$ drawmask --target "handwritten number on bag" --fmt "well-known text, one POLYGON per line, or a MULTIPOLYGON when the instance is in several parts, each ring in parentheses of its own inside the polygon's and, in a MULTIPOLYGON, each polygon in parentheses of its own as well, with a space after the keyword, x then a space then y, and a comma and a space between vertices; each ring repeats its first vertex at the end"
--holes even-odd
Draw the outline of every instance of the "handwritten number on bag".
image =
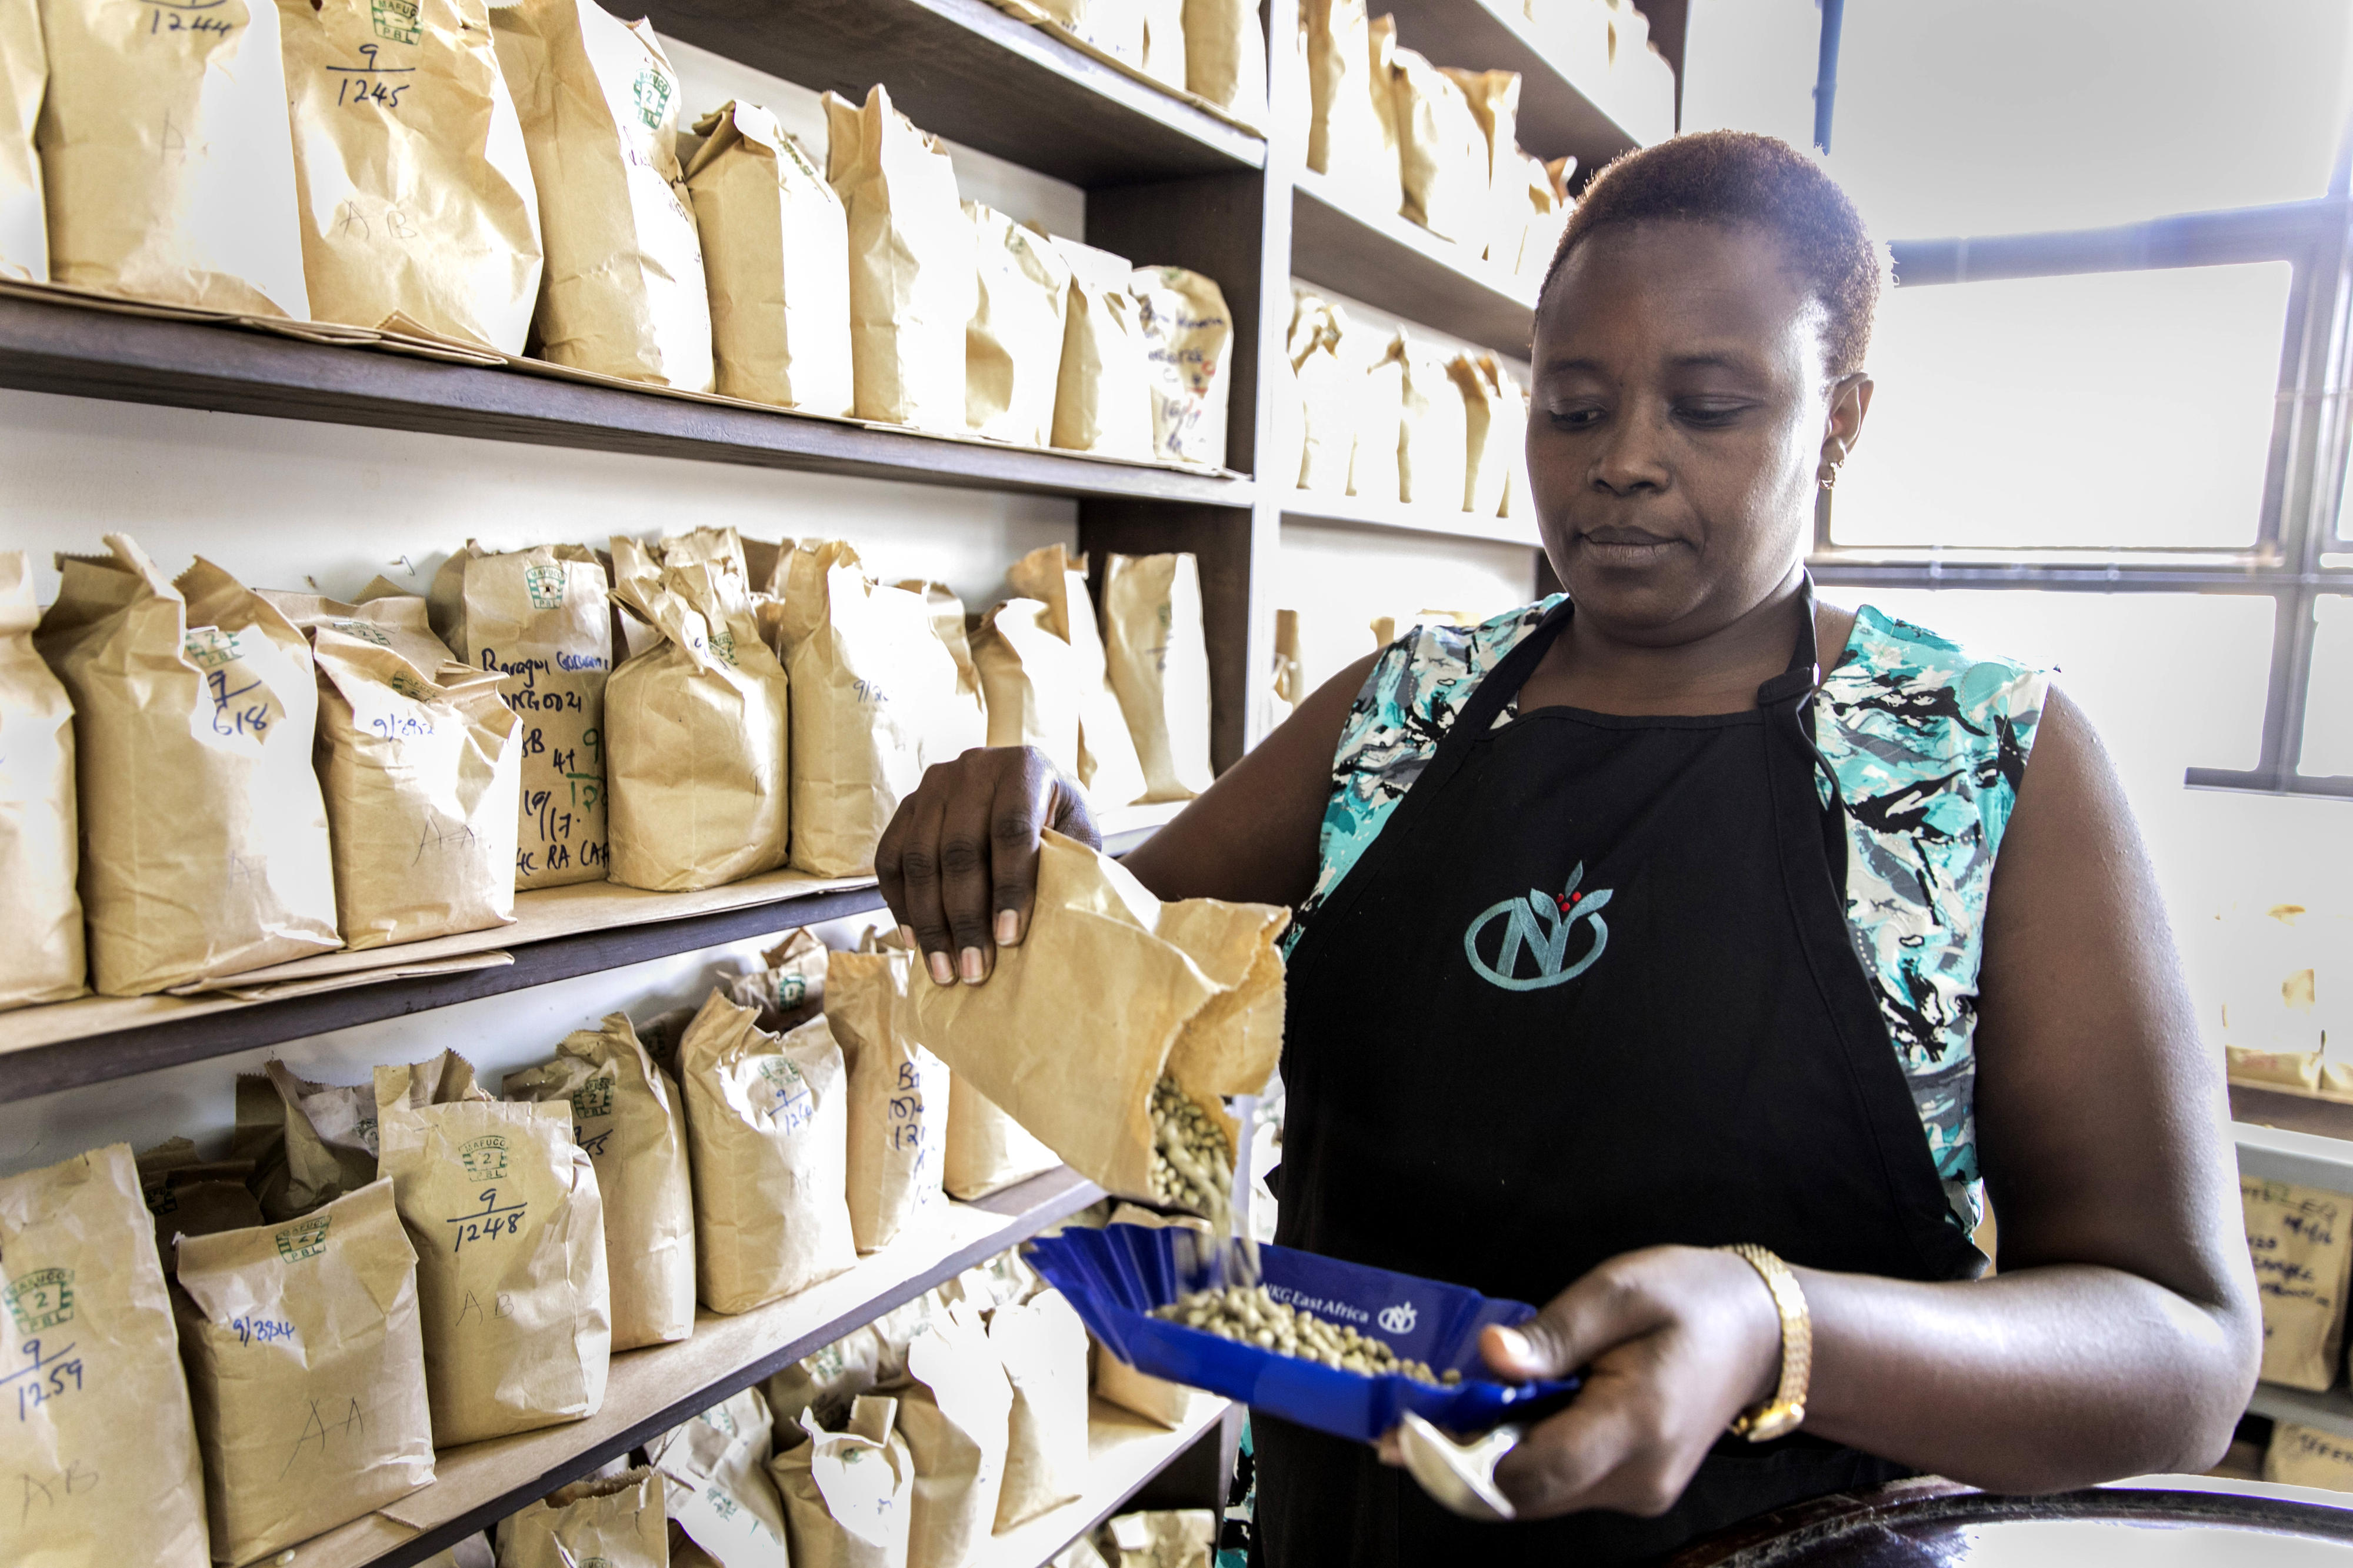
POLYGON ((219 9, 226 0, 149 0, 151 36, 173 33, 216 34, 225 37, 233 28, 229 19, 206 14, 219 9))
POLYGON ((28 1363, 0 1377, 0 1385, 14 1385, 20 1424, 48 1400, 83 1387, 83 1363, 74 1353, 78 1344, 73 1342, 53 1352, 45 1352, 40 1338, 26 1338, 20 1348, 28 1363))
MULTIPOLYGON (((364 44, 358 47, 366 63, 359 66, 332 66, 325 68, 340 75, 337 107, 364 108, 372 103, 389 112, 399 108, 399 99, 408 84, 385 79, 404 77, 414 72, 414 68, 385 68, 376 63, 380 45, 364 44)), ((395 237, 403 237, 395 227, 395 237)))
POLYGON ((499 1193, 497 1187, 487 1187, 480 1194, 481 1206, 476 1213, 445 1218, 445 1222, 457 1227, 453 1242, 453 1253, 459 1251, 468 1241, 492 1241, 501 1237, 519 1237, 528 1205, 523 1202, 503 1206, 498 1203, 499 1193))

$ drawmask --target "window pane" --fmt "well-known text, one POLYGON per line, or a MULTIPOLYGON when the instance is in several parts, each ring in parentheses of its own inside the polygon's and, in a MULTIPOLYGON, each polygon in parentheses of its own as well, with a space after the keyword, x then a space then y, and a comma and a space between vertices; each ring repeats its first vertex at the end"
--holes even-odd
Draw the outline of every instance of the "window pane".
MULTIPOLYGON (((2345 115, 2348 29, 2353 12, 2342 0, 2266 0, 2257 5, 2215 5, 2212 0, 1855 0, 1845 7, 1831 164, 1882 238, 1914 238, 2097 226, 2178 212, 2263 204, 2323 195, 2345 115)), ((1712 0, 1692 26, 1694 36, 1726 0, 1712 0)))
POLYGON ((2316 600, 2316 635, 2298 772, 2307 777, 2353 776, 2353 597, 2324 595, 2316 600))
POLYGON ((1838 481, 1833 535, 1840 544, 2186 548, 2246 546, 2255 538, 2263 492, 2292 269, 2285 261, 2237 266, 1993 281, 1894 290, 1883 301, 1869 359, 1877 385, 1862 441, 1838 481))

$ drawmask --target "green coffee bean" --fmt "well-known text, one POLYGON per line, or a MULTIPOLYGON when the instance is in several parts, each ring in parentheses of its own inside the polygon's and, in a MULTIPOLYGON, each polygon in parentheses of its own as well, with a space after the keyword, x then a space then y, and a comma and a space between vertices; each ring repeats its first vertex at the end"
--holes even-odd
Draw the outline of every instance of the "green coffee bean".
POLYGON ((1230 1286, 1195 1292, 1155 1310, 1154 1316, 1292 1356, 1367 1375, 1401 1374, 1428 1384, 1450 1386, 1461 1384, 1460 1371, 1435 1372, 1426 1363, 1398 1356, 1389 1345, 1348 1325, 1335 1323, 1273 1299, 1263 1287, 1230 1286))

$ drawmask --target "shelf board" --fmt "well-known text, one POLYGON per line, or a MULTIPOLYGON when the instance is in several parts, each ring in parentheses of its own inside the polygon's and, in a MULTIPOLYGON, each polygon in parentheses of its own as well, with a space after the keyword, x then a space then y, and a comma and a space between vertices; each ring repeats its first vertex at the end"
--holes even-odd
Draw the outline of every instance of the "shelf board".
POLYGON ((970 1205, 949 1204, 923 1229, 861 1260, 848 1272, 779 1301, 731 1317, 699 1311, 691 1338, 613 1356, 604 1402, 595 1416, 536 1431, 438 1452, 435 1482, 411 1496, 296 1548, 287 1568, 406 1568, 592 1470, 961 1272, 1098 1200, 1101 1191, 1065 1167, 970 1205))
POLYGON ((1480 516, 1462 511, 1448 511, 1433 506, 1414 506, 1359 497, 1295 489, 1285 496, 1281 507, 1284 519, 1317 522, 1335 522, 1470 539, 1484 540, 1541 548, 1541 540, 1532 520, 1480 516))
POLYGON ((649 0, 645 7, 657 30, 775 76, 862 101, 871 83, 885 83, 896 106, 923 130, 1086 188, 1263 168, 1264 140, 1103 63, 980 0, 649 0))
POLYGON ((2250 1413, 2327 1430, 2353 1438, 2353 1395, 2342 1387, 2320 1393, 2289 1388, 2270 1383, 2258 1383, 2248 1406, 2250 1413))
POLYGON ((995 1536, 970 1559, 970 1568, 1038 1568, 1116 1512, 1148 1482, 1198 1441, 1212 1437, 1230 1404, 1223 1398, 1193 1390, 1191 1405, 1180 1425, 1172 1431, 1099 1398, 1091 1402, 1089 1428, 1090 1472, 1086 1492, 1078 1500, 995 1536))
MULTIPOLYGON (((0 1014, 0 1102, 8 1102, 453 1005, 790 929, 881 910, 884 901, 871 879, 811 893, 805 883, 787 879, 736 886, 702 895, 628 895, 614 899, 612 922, 530 941, 501 940, 515 927, 478 933, 482 947, 512 954, 512 963, 407 979, 385 979, 277 999, 244 1002, 222 995, 134 999, 91 998, 0 1014)), ((1181 805, 1134 807, 1110 820, 1131 825, 1105 833, 1105 849, 1122 855, 1142 842, 1181 805)))
POLYGON ((1369 214, 1348 207, 1324 176, 1303 168, 1296 174, 1292 270, 1305 282, 1329 289, 1403 319, 1525 360, 1532 343, 1534 289, 1508 274, 1398 215, 1369 214))
POLYGON ((12 295, 0 297, 0 386, 51 394, 613 452, 626 452, 991 490, 1248 506, 1252 488, 1246 479, 1108 462, 1073 455, 949 439, 492 368, 449 363, 372 349, 339 347, 209 323, 145 317, 12 295))
POLYGON ((2307 1132, 2233 1121, 2232 1131, 2242 1175, 2353 1194, 2353 1142, 2307 1132))
POLYGON ((1381 0, 1380 7, 1397 16, 1399 42, 1441 65, 1476 65, 1477 68, 1514 70, 1523 77, 1517 123, 1520 144, 1546 160, 1574 154, 1581 174, 1590 174, 1619 154, 1644 144, 1627 113, 1610 109, 1605 39, 1600 37, 1599 6, 1577 6, 1593 14, 1598 46, 1590 60, 1570 61, 1558 57, 1516 4, 1484 0, 1381 0))

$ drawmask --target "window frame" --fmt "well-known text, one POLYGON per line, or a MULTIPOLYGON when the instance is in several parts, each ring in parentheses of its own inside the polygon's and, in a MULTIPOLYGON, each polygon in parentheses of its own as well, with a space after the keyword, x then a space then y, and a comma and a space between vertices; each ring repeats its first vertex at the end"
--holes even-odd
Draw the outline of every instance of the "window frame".
POLYGON ((2331 195, 2313 200, 2172 216, 2096 229, 1895 242, 1891 245, 1899 288, 1917 288, 2001 279, 2285 260, 2292 269, 2272 439, 2256 538, 2250 546, 2215 549, 2042 547, 1982 548, 1841 546, 1832 542, 1832 492, 1819 495, 1809 566, 1824 585, 2122 592, 2196 592, 2263 595, 2274 602, 2274 629, 2260 754, 2250 770, 2190 767, 2184 775, 2187 787, 2353 799, 2353 776, 2306 776, 2296 772, 2313 670, 2318 597, 2353 594, 2353 542, 2335 538, 2353 432, 2347 390, 2353 382, 2353 210, 2341 162, 2331 195))

